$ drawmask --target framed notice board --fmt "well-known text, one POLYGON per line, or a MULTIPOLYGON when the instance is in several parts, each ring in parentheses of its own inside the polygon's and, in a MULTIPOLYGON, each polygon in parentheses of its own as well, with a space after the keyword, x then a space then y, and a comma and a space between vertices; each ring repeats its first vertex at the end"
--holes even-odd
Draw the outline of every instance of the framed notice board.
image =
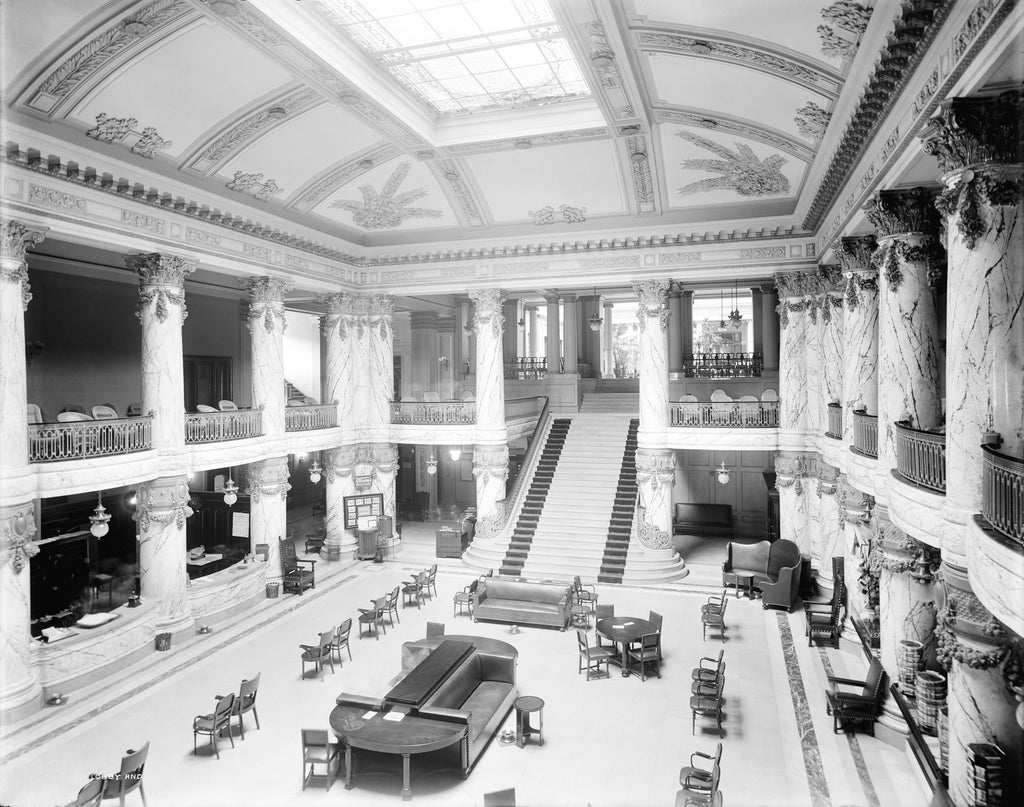
POLYGON ((383 503, 383 495, 378 493, 354 496, 343 497, 344 517, 344 529, 356 529, 359 516, 384 516, 383 503))

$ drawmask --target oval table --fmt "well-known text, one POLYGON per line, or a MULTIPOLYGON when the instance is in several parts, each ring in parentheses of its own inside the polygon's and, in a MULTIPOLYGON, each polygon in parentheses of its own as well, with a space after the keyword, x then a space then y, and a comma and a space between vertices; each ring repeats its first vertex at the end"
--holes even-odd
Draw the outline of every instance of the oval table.
POLYGON ((597 633, 618 645, 621 644, 621 675, 626 678, 629 674, 627 654, 629 645, 633 642, 640 640, 643 635, 659 632, 653 623, 643 618, 628 616, 618 616, 601 619, 596 624, 597 633))

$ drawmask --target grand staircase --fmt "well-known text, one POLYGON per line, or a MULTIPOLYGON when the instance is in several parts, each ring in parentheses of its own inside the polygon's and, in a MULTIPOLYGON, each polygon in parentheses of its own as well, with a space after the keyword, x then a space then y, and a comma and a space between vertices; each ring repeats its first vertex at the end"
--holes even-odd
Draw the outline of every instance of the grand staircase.
POLYGON ((627 433, 627 438, 621 461, 618 481, 613 502, 603 558, 598 579, 600 582, 621 583, 625 570, 637 495, 636 467, 635 460, 639 419, 631 419, 627 433))
POLYGON ((580 413, 601 413, 612 412, 637 415, 639 411, 639 379, 598 379, 593 392, 585 393, 580 408, 580 413))

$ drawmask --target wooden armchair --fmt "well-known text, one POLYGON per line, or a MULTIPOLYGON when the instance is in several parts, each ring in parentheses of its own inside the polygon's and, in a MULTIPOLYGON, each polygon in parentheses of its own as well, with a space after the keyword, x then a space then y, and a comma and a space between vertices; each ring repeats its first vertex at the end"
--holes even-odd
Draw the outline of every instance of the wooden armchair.
POLYGON ((835 586, 832 599, 827 602, 805 602, 806 631, 809 647, 816 641, 829 641, 834 647, 838 648, 839 637, 845 620, 846 594, 845 583, 842 577, 834 578, 835 586))
POLYGON ((886 690, 887 676, 880 661, 876 658, 871 661, 866 680, 862 681, 832 676, 827 676, 831 691, 827 692, 827 710, 834 718, 834 733, 847 730, 848 726, 860 723, 866 724, 868 734, 873 735, 873 725, 882 708, 882 704, 886 690), (839 686, 860 687, 860 692, 842 691, 839 686))
POLYGON ((679 777, 680 785, 687 789, 700 792, 708 792, 712 790, 716 771, 719 767, 723 749, 723 744, 719 742, 713 755, 698 751, 691 753, 690 764, 681 768, 679 777), (700 759, 707 760, 707 763, 699 764, 700 759))
POLYGON ((308 588, 315 588, 315 559, 298 559, 293 541, 287 538, 279 540, 279 552, 282 575, 282 586, 285 592, 292 591, 301 595, 308 588), (308 569, 301 564, 309 564, 308 569))
POLYGON ((103 782, 103 786, 101 800, 118 798, 121 807, 125 804, 125 797, 134 790, 138 789, 145 807, 146 801, 143 785, 143 774, 148 755, 149 740, 138 750, 128 749, 121 761, 120 771, 116 774, 105 776, 93 775, 103 782))

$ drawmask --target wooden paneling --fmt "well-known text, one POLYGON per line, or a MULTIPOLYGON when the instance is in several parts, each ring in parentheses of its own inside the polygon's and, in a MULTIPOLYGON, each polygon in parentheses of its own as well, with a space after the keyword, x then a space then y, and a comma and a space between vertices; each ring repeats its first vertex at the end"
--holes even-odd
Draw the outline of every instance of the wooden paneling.
POLYGON ((676 454, 677 466, 676 482, 673 492, 673 502, 724 504, 732 507, 734 523, 737 535, 756 537, 763 536, 766 522, 767 494, 762 473, 773 466, 773 452, 755 451, 730 451, 678 450, 676 454), (730 481, 725 485, 719 484, 713 472, 723 460, 732 471, 730 481))

